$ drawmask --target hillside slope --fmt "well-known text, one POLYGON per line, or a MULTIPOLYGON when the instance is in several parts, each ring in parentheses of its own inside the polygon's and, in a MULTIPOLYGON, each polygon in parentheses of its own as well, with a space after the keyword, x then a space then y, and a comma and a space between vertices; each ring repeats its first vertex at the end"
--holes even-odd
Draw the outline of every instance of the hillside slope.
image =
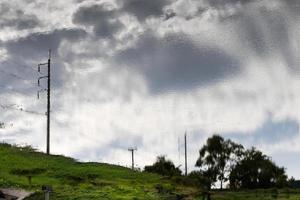
POLYGON ((71 158, 53 155, 47 155, 33 150, 29 147, 25 147, 21 148, 6 144, 0 144, 0 188, 5 188, 10 187, 21 188, 37 192, 34 196, 27 199, 44 199, 41 190, 42 185, 50 185, 54 188, 50 199, 61 200, 71 200, 75 199, 79 200, 98 199, 124 199, 122 200, 143 199, 147 200, 156 199, 180 199, 185 196, 185 199, 192 199, 191 194, 196 194, 196 189, 187 187, 179 186, 167 179, 154 174, 135 172, 127 168, 107 164, 95 163, 80 163, 71 158), (188 193, 183 196, 182 193, 188 193))

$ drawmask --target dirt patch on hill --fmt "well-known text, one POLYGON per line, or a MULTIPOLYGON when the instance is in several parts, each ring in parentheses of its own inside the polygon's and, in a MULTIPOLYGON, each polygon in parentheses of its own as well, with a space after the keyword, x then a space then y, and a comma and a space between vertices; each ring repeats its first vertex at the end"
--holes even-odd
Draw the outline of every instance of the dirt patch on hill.
POLYGON ((0 199, 11 200, 22 200, 32 194, 32 192, 24 191, 26 190, 16 189, 4 188, 0 188, 0 193, 3 197, 1 198, 0 196, 0 199))

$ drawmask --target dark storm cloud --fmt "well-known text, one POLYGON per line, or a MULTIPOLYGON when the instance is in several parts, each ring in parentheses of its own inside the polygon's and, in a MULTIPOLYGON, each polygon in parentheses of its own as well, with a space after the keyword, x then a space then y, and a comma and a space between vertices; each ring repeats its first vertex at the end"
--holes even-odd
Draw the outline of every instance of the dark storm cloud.
POLYGON ((237 60, 224 52, 223 50, 208 46, 197 46, 187 37, 177 34, 179 35, 170 35, 160 39, 150 35, 141 37, 139 41, 135 47, 126 50, 117 55, 116 60, 121 64, 125 64, 129 66, 143 74, 147 82, 150 91, 155 94, 156 93, 171 91, 189 90, 193 88, 210 84, 215 83, 239 72, 239 64, 237 60))
POLYGON ((175 1, 167 0, 123 0, 123 6, 122 10, 126 12, 130 13, 137 17, 137 19, 144 21, 147 17, 152 16, 162 16, 164 13, 164 7, 175 1))
POLYGON ((0 28, 11 27, 11 28, 15 28, 19 30, 30 29, 34 28, 41 24, 37 16, 31 14, 27 14, 22 10, 16 10, 3 3, 1 4, 0 5, 0 28))
POLYGON ((112 4, 104 3, 102 4, 93 5, 89 6, 81 7, 74 13, 73 18, 73 22, 76 24, 87 26, 92 26, 94 31, 95 35, 102 38, 112 38, 114 34, 118 32, 124 25, 118 20, 118 12, 112 8, 112 4))

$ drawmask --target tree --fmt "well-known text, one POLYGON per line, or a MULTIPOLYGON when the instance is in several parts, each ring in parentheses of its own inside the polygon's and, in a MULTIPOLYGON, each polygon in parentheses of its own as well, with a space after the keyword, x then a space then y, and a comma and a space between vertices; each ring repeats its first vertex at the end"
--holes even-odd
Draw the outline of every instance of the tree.
POLYGON ((171 160, 167 160, 165 156, 158 156, 156 161, 153 165, 149 166, 145 166, 145 167, 144 171, 146 172, 155 173, 159 174, 163 176, 167 176, 171 177, 177 175, 181 175, 181 171, 180 169, 175 167, 175 166, 171 160))
POLYGON ((281 167, 276 166, 276 164, 268 157, 261 152, 253 148, 252 149, 245 151, 243 159, 242 159, 232 168, 229 179, 230 179, 230 187, 235 189, 236 188, 243 188, 252 189, 261 188, 282 187, 287 186, 287 176, 285 173, 285 169, 281 167))
POLYGON ((243 146, 235 143, 230 140, 225 140, 221 136, 217 135, 213 135, 212 137, 207 139, 206 144, 200 149, 199 153, 200 155, 196 163, 196 166, 202 169, 204 175, 210 178, 210 182, 213 183, 219 180, 221 184, 221 189, 223 189, 223 183, 227 181, 230 170, 235 164, 237 159, 238 160, 243 156, 243 146))

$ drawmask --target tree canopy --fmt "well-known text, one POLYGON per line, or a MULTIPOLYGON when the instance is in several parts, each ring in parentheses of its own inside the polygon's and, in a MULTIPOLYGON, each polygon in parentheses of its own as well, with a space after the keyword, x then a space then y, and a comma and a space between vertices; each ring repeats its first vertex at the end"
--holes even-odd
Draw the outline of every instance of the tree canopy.
POLYGON ((214 135, 210 138, 208 138, 206 144, 200 149, 199 153, 200 155, 196 163, 196 166, 201 168, 205 176, 210 177, 211 182, 220 181, 221 185, 221 190, 223 187, 223 183, 229 179, 226 175, 229 171, 233 162, 241 157, 242 155, 243 146, 235 143, 230 140, 226 140, 218 135, 214 135))
POLYGON ((152 173, 156 173, 161 175, 164 176, 169 176, 169 177, 177 175, 181 175, 181 173, 180 169, 175 167, 174 163, 170 160, 167 160, 165 156, 158 156, 156 161, 153 165, 149 166, 145 166, 145 167, 144 171, 152 173))
POLYGON ((232 188, 245 188, 249 189, 260 188, 283 187, 287 185, 287 176, 285 173, 285 169, 276 165, 272 160, 261 152, 253 148, 245 150, 243 146, 230 140, 226 140, 222 137, 218 135, 213 135, 212 137, 208 138, 205 145, 199 150, 199 157, 195 165, 200 168, 200 174, 209 180, 210 186, 219 181, 221 185, 220 188, 223 189, 223 183, 229 181, 229 186, 232 188))
POLYGON ((276 166, 276 164, 268 157, 261 152, 253 148, 244 152, 244 158, 240 161, 232 168, 230 175, 230 188, 245 188, 249 189, 260 188, 283 187, 287 185, 287 177, 285 173, 285 169, 281 167, 276 166))

